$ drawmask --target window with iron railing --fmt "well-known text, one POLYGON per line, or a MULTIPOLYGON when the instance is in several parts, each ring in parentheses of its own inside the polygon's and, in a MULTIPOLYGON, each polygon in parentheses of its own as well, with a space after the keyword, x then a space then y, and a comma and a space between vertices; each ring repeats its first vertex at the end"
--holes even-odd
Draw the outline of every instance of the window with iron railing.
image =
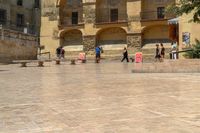
POLYGON ((35 0, 35 8, 40 8, 40 0, 35 0))
POLYGON ((112 22, 110 23, 115 22, 127 22, 127 14, 126 10, 121 10, 117 8, 109 9, 111 8, 99 8, 96 13, 96 23, 107 23, 112 22))
POLYGON ((7 17, 6 13, 6 10, 2 9, 0 9, 0 24, 6 24, 6 18, 7 20, 6 15, 7 17))
POLYGON ((165 7, 158 7, 157 10, 157 18, 160 19, 164 19, 165 17, 165 7))
POLYGON ((16 23, 17 23, 17 27, 23 27, 25 24, 25 19, 23 14, 17 14, 16 23))
POLYGON ((118 9, 111 9, 110 13, 111 12, 110 16, 111 15, 110 17, 111 21, 111 22, 115 22, 118 21, 118 9))
POLYGON ((72 12, 72 25, 78 24, 78 12, 72 12))
POLYGON ((171 13, 167 13, 165 12, 165 8, 163 7, 159 7, 158 6, 157 11, 149 11, 141 12, 141 19, 144 20, 157 20, 170 19, 176 17, 176 15, 171 13))
POLYGON ((23 0, 17 0, 17 5, 19 6, 23 6, 23 0))

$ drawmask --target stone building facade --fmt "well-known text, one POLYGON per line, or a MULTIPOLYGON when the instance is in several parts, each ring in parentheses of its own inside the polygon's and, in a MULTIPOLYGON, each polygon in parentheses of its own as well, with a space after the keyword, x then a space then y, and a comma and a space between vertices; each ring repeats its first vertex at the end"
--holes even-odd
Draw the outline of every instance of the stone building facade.
POLYGON ((39 45, 40 28, 41 22, 41 9, 40 4, 41 6, 40 0, 0 0, 0 62, 9 61, 17 59, 37 59, 37 53, 39 45))
POLYGON ((4 26, 2 27, 5 29, 9 29, 21 32, 23 32, 31 34, 39 35, 40 31, 40 9, 40 0, 0 0, 0 24, 4 26))
POLYGON ((0 35, 0 62, 11 62, 14 60, 32 60, 37 59, 38 41, 38 37, 28 34, 26 34, 22 32, 8 30, 4 29, 4 36, 0 35))
POLYGON ((196 43, 195 40, 200 40, 200 34, 199 29, 200 31, 200 24, 198 23, 194 23, 189 21, 193 18, 193 14, 192 13, 187 15, 184 14, 181 18, 180 16, 178 21, 179 31, 179 50, 182 50, 186 48, 190 47, 196 43), (187 37, 189 37, 187 43, 184 42, 185 38, 184 40, 184 34, 186 34, 186 32, 189 36, 187 37))
POLYGON ((169 36, 168 20, 175 16, 165 14, 165 8, 170 4, 175 3, 175 0, 57 0, 57 5, 59 12, 58 26, 59 34, 59 45, 64 46, 67 51, 80 51, 93 49, 96 46, 101 46, 106 51, 115 51, 122 50, 126 45, 131 51, 140 50, 144 46, 148 44, 163 43, 170 43, 169 36))

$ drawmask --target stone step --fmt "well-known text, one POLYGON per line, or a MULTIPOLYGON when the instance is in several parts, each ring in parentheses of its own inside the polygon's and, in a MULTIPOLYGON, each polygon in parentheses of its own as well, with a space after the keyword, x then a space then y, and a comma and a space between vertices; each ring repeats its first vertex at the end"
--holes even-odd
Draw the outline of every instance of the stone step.
POLYGON ((173 72, 182 73, 188 72, 193 73, 200 72, 200 60, 196 60, 190 59, 192 60, 188 60, 182 59, 184 60, 166 60, 163 62, 156 62, 146 63, 134 64, 133 71, 131 72, 136 73, 175 73, 173 72))

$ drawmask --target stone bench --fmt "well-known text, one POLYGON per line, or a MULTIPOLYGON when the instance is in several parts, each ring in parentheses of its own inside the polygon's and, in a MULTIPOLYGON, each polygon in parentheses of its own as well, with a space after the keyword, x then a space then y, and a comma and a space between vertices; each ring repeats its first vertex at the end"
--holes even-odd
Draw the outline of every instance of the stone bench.
POLYGON ((71 65, 75 65, 76 64, 76 60, 74 59, 71 60, 71 65))
POLYGON ((49 62, 52 60, 16 60, 12 62, 15 63, 20 63, 21 65, 21 67, 27 67, 28 62, 29 63, 32 63, 37 62, 38 63, 38 67, 44 67, 44 62, 49 62))
POLYGON ((56 61, 55 59, 56 65, 60 65, 61 64, 61 60, 60 59, 56 59, 56 61))

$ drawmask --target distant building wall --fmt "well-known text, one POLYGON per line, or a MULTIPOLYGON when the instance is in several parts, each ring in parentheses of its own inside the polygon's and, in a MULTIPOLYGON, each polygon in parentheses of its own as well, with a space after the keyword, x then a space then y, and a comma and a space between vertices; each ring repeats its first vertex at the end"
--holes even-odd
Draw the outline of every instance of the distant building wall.
POLYGON ((185 15, 181 17, 180 16, 179 23, 179 35, 180 49, 187 47, 189 47, 189 46, 184 44, 183 39, 183 33, 188 32, 190 35, 190 45, 191 45, 195 44, 195 40, 197 39, 200 40, 200 31, 199 33, 200 28, 200 24, 195 23, 191 22, 189 22, 192 18, 193 17, 192 14, 188 14, 190 15, 185 15))
MULTIPOLYGON (((67 38, 70 38, 69 34, 75 30, 79 30, 82 34, 83 41, 80 42, 78 39, 76 44, 79 43, 83 48, 81 51, 93 50, 95 46, 99 45, 108 50, 123 50, 124 46, 128 47, 130 52, 128 53, 132 53, 135 51, 140 51, 143 46, 148 44, 155 43, 170 43, 169 38, 169 32, 168 27, 167 20, 174 17, 164 13, 165 8, 170 4, 175 3, 175 0, 156 1, 148 0, 97 0, 81 0, 76 3, 78 1, 60 0, 58 1, 59 15, 59 34, 60 40, 67 38), (72 14, 78 14, 78 16, 74 15, 72 14)), ((78 49, 81 46, 77 45, 69 44, 68 51, 72 46, 78 49)), ((60 45, 62 45, 63 41, 61 41, 60 41, 60 45)))
POLYGON ((45 47, 46 48, 41 51, 43 52, 51 52, 52 57, 53 56, 55 55, 55 51, 56 49, 59 45, 58 32, 58 12, 56 6, 56 0, 43 0, 41 4, 41 9, 42 13, 41 20, 41 24, 40 41, 40 45, 45 47))
POLYGON ((4 28, 9 29, 15 30, 23 32, 25 27, 26 28, 27 28, 29 33, 34 34, 39 36, 40 30, 40 22, 41 10, 40 6, 41 4, 39 0, 39 3, 34 3, 37 1, 33 0, 23 0, 22 5, 18 5, 17 2, 17 0, 1 0, 0 3, 0 10, 5 10, 5 18, 1 18, 0 23, 1 24, 2 24, 4 28), (21 22, 21 24, 19 21, 19 14, 23 16, 23 17, 20 18, 21 22), (20 23, 20 25, 18 24, 20 23))
POLYGON ((0 24, 4 30, 4 36, 2 39, 2 33, 0 29, 0 61, 9 61, 17 59, 37 59, 37 51, 39 43, 40 30, 41 18, 41 12, 40 7, 41 3, 34 0, 23 0, 22 3, 17 3, 17 0, 0 0, 0 7, 1 13, 0 24))
POLYGON ((0 62, 9 62, 13 60, 22 59, 37 59, 37 52, 38 46, 37 37, 35 37, 31 35, 23 34, 23 33, 6 30, 4 30, 4 37, 0 36, 0 62))

